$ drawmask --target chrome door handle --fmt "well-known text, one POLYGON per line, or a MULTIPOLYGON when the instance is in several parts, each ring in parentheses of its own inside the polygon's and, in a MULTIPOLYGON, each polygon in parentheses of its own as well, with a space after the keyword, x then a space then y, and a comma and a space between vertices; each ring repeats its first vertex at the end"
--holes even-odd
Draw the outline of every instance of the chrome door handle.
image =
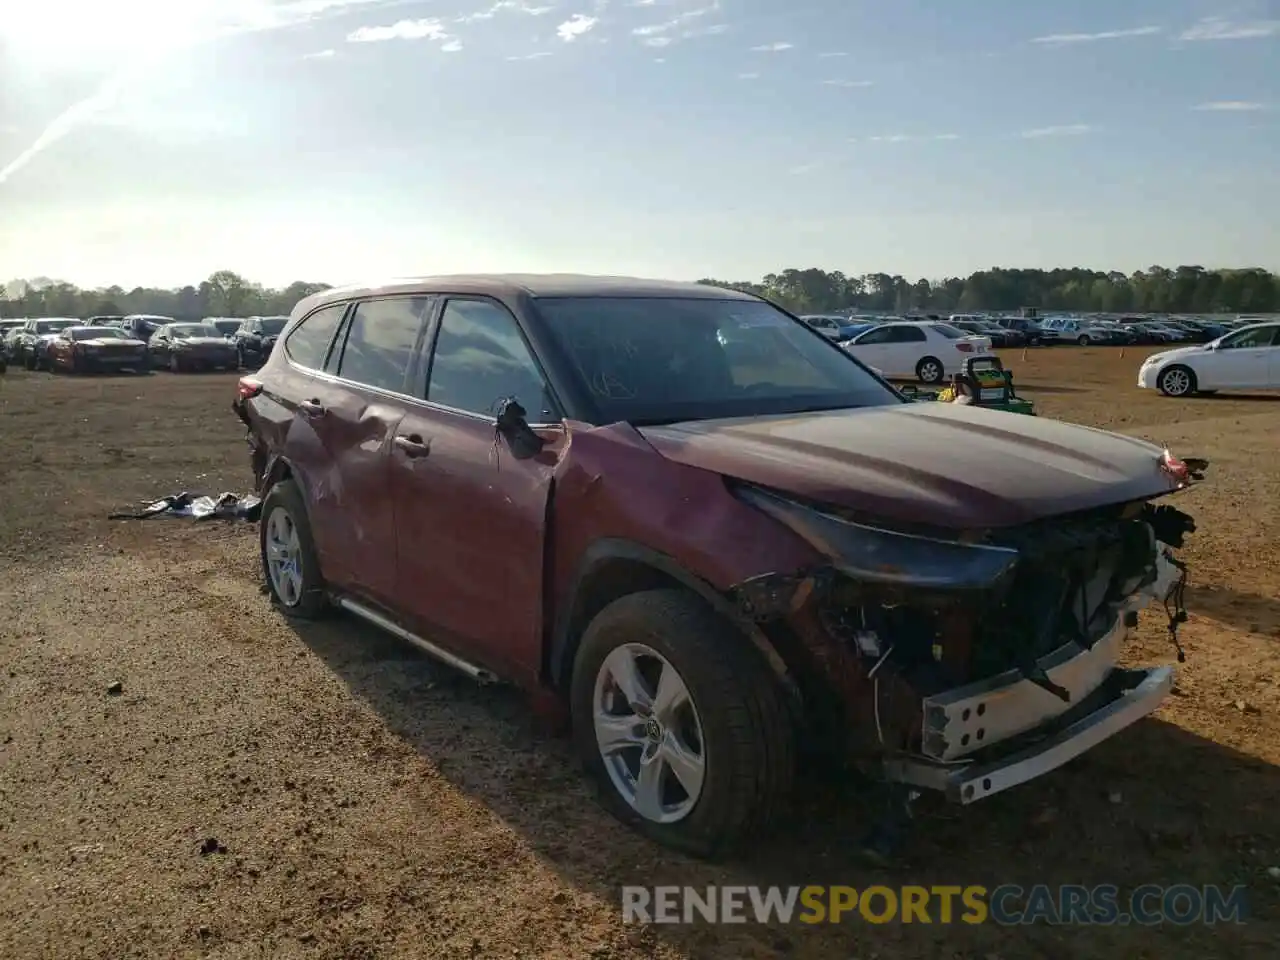
POLYGON ((299 402, 298 407, 306 416, 321 416, 326 412, 324 406, 315 398, 310 400, 304 400, 299 402))
POLYGON ((424 440, 418 435, 401 436, 394 437, 393 444, 410 458, 418 458, 427 456, 430 451, 430 443, 424 440))

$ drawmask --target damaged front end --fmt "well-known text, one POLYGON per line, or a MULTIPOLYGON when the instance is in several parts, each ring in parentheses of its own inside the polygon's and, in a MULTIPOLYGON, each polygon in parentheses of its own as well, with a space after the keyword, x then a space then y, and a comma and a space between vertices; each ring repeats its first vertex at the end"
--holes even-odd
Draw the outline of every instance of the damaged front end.
MULTIPOLYGON (((1195 527, 1192 517, 1172 507, 1138 501, 961 537, 925 530, 887 531, 834 508, 804 502, 752 485, 736 485, 735 495, 780 521, 831 560, 821 567, 793 575, 769 574, 740 583, 732 592, 741 612, 759 625, 793 667, 817 726, 842 754, 873 763, 890 782, 939 791, 955 802, 969 803, 1043 775, 1155 710, 1173 687, 1173 667, 1128 669, 1118 666, 1119 655, 1141 611, 1153 601, 1163 603, 1179 662, 1178 625, 1187 618, 1180 601, 1187 570, 1172 552, 1195 527)), ((1166 471, 1181 470, 1175 489, 1200 479, 1205 463, 1166 458, 1166 471)))

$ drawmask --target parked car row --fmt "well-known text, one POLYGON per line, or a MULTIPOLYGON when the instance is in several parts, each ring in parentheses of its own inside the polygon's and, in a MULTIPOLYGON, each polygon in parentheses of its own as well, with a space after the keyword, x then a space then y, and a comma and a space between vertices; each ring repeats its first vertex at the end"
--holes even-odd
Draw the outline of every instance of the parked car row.
POLYGON ((130 357, 140 367, 164 366, 178 373, 190 370, 258 368, 269 358, 287 317, 211 318, 198 323, 180 322, 171 317, 137 314, 125 316, 97 316, 89 318, 38 318, 2 321, 0 328, 0 349, 10 362, 31 369, 63 369, 75 372, 108 367, 125 351, 145 354, 146 362, 130 357))
POLYGON ((925 318, 913 316, 904 318, 856 317, 823 314, 800 316, 804 322, 827 337, 841 343, 849 341, 872 327, 894 322, 935 323, 940 322, 971 335, 988 338, 995 349, 1045 345, 1114 346, 1137 345, 1162 345, 1168 343, 1208 343, 1252 321, 1242 318, 1156 318, 1136 316, 1116 318, 1053 316, 1041 318, 1021 317, 989 317, 972 314, 957 314, 946 320, 932 316, 925 318))

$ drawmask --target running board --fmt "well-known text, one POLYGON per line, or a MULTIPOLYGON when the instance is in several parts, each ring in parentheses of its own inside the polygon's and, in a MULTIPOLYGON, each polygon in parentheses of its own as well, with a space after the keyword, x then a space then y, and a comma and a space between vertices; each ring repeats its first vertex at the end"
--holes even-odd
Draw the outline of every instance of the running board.
POLYGON ((469 662, 412 633, 381 614, 345 597, 341 597, 336 600, 339 607, 393 635, 428 655, 466 674, 478 682, 483 684, 498 683, 498 678, 493 673, 469 662))

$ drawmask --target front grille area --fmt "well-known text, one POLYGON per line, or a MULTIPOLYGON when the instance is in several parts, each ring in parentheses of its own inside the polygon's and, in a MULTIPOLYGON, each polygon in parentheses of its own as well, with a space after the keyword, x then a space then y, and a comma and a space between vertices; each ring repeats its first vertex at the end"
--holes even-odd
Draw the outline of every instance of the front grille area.
POLYGON ((1141 518, 1123 519, 1122 508, 1032 525, 990 539, 994 542, 1019 548, 1021 559, 1005 595, 983 614, 976 627, 970 669, 973 678, 991 676, 1013 666, 1029 667, 1036 659, 1071 641, 1089 649, 1113 624, 1115 605, 1133 593, 1150 573, 1155 545, 1150 528, 1141 518))

